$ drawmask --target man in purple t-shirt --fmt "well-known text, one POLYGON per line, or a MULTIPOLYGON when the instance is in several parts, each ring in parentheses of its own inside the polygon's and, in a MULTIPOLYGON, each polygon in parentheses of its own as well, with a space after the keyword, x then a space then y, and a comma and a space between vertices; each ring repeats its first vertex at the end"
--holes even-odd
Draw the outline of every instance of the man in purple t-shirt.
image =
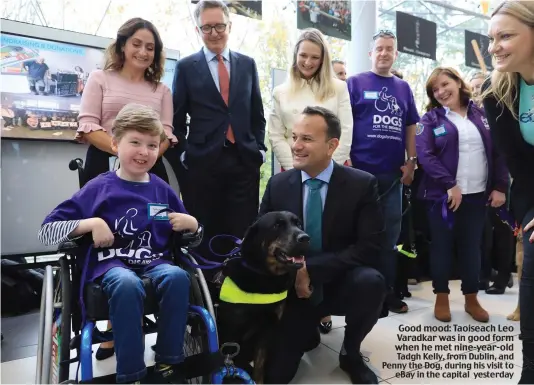
MULTIPOLYGON (((407 82, 393 75, 391 69, 398 54, 396 36, 392 31, 380 31, 374 37, 370 53, 372 64, 372 70, 351 77, 347 80, 353 115, 353 139, 350 157, 353 167, 366 171, 376 176, 386 221, 386 236, 382 261, 384 274, 389 287, 393 288, 396 272, 396 244, 400 235, 402 214, 402 184, 408 185, 412 182, 416 159, 415 136, 416 124, 420 120, 415 104, 413 94, 407 82)), ((387 300, 387 305, 390 311, 401 313, 408 311, 408 306, 394 295, 391 288, 387 300)))

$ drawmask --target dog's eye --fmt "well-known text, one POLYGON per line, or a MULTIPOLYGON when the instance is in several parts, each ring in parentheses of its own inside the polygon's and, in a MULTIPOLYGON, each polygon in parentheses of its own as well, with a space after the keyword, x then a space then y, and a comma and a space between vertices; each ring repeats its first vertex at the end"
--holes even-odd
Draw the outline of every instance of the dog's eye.
POLYGON ((280 221, 276 221, 273 227, 276 229, 277 229, 281 228, 284 224, 284 221, 278 220, 280 221))

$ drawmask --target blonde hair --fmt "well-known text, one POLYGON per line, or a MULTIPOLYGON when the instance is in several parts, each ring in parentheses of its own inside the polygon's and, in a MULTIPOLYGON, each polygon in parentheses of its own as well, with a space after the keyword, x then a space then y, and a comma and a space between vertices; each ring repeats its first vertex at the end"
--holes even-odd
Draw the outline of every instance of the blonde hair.
POLYGON ((443 107, 435 98, 433 89, 435 81, 436 81, 439 75, 444 74, 456 82, 460 82, 459 98, 460 96, 460 103, 463 107, 467 106, 472 95, 470 88, 465 81, 461 76, 458 71, 453 68, 449 67, 438 67, 433 70, 426 83, 426 92, 429 100, 425 109, 427 112, 435 108, 443 107))
POLYGON ((118 141, 127 133, 131 131, 136 131, 143 134, 160 137, 160 142, 167 138, 158 114, 151 108, 146 106, 134 103, 131 103, 126 105, 120 110, 115 119, 112 128, 112 136, 118 141))
MULTIPOLYGON (((515 104, 518 97, 518 86, 519 74, 514 72, 501 72, 494 70, 491 76, 491 84, 483 93, 481 97, 483 99, 491 95, 496 99, 498 104, 503 104, 512 114, 516 120, 519 118, 515 109, 515 104)), ((534 2, 530 1, 525 1, 509 0, 501 3, 492 13, 492 17, 501 14, 513 17, 531 28, 534 28, 534 2)))
POLYGON ((307 83, 302 79, 300 71, 297 64, 297 58, 299 49, 302 42, 307 41, 318 45, 321 49, 322 54, 321 63, 316 73, 313 78, 312 87, 318 101, 323 101, 335 95, 336 92, 334 84, 334 74, 331 62, 331 57, 328 46, 323 34, 317 29, 310 28, 303 31, 298 40, 294 48, 292 63, 289 76, 291 87, 291 91, 294 93, 298 92, 307 83))
POLYGON ((163 49, 163 43, 158 31, 154 25, 150 22, 141 18, 134 18, 127 21, 119 28, 115 41, 109 45, 105 52, 105 61, 104 70, 109 70, 120 71, 123 67, 125 62, 125 58, 123 50, 128 39, 134 35, 138 30, 145 29, 149 30, 153 35, 155 43, 154 50, 154 58, 152 63, 149 68, 145 70, 144 76, 145 80, 153 84, 155 91, 164 74, 165 55, 163 49))

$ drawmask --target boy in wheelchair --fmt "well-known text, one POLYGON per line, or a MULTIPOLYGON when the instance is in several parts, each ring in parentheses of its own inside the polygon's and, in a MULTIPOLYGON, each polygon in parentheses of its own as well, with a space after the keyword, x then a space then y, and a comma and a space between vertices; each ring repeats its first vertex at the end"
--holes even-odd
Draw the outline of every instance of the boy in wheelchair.
POLYGON ((117 153, 121 167, 115 172, 104 173, 89 182, 71 198, 60 204, 45 219, 39 234, 41 241, 49 246, 91 234, 93 245, 87 247, 86 276, 87 281, 98 279, 109 300, 109 315, 113 326, 117 363, 117 383, 166 383, 173 382, 182 383, 183 376, 172 366, 184 360, 183 346, 188 312, 190 282, 187 272, 171 263, 169 241, 173 232, 194 232, 192 247, 201 242, 202 230, 195 218, 187 214, 181 201, 168 184, 154 175, 148 173, 158 158, 160 144, 166 137, 158 116, 152 109, 130 103, 119 112, 113 126, 112 147, 117 153), (146 295, 143 288, 141 277, 147 277, 152 281, 159 300, 158 334, 156 346, 156 366, 153 375, 148 376, 144 360, 144 338, 141 322, 143 314, 143 301, 146 295))

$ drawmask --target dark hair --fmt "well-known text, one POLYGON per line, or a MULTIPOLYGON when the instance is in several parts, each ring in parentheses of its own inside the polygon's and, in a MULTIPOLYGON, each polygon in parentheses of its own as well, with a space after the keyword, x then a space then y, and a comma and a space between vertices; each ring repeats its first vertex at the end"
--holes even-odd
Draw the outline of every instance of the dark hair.
POLYGON ((446 67, 436 67, 431 74, 428 79, 426 85, 426 91, 429 101, 425 109, 427 112, 435 108, 443 107, 435 98, 433 90, 434 83, 439 75, 444 74, 453 80, 460 83, 460 88, 459 92, 460 100, 460 104, 464 107, 468 105, 472 95, 470 88, 458 72, 454 68, 446 67))
POLYGON ((401 79, 403 79, 403 74, 399 71, 395 69, 392 69, 391 72, 393 75, 401 79))
POLYGON ((328 109, 318 106, 307 106, 302 113, 309 116, 320 116, 324 119, 327 126, 327 139, 329 140, 333 138, 340 139, 341 135, 341 124, 339 118, 332 112, 328 109))
POLYGON ((159 33, 154 25, 149 21, 139 18, 132 18, 123 24, 118 30, 116 39, 107 49, 105 54, 106 58, 104 70, 113 70, 118 71, 123 68, 125 60, 123 49, 128 39, 141 29, 147 29, 153 34, 155 43, 154 54, 154 58, 153 62, 145 72, 144 77, 146 81, 153 83, 155 89, 156 89, 164 73, 164 67, 165 59, 163 51, 163 44, 159 33))

